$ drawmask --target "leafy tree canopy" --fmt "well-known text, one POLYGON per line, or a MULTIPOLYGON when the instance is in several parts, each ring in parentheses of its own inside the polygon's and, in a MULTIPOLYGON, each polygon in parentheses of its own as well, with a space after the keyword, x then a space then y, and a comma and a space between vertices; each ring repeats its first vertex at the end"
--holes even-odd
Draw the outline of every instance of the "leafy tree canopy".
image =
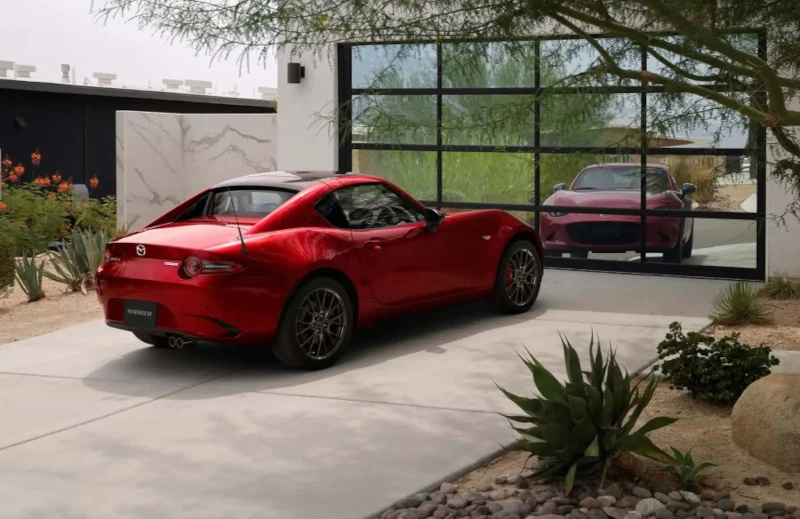
MULTIPOLYGON (((501 41, 506 56, 524 55, 529 50, 521 39, 533 35, 571 34, 580 38, 584 47, 589 46, 597 57, 571 76, 574 85, 638 82, 665 87, 671 95, 661 98, 663 111, 647 124, 662 132, 715 110, 733 114, 730 121, 744 120, 767 128, 775 146, 773 176, 800 197, 800 143, 793 127, 800 125, 800 107, 796 104, 800 81, 800 3, 795 0, 322 0, 96 0, 95 11, 99 17, 119 16, 133 19, 159 33, 189 42, 199 51, 226 57, 236 52, 245 64, 252 57, 266 61, 271 49, 291 48, 293 52, 324 52, 322 44, 359 41, 455 40, 481 38, 501 41), (631 49, 645 49, 654 66, 646 71, 631 49), (759 40, 751 35, 754 28, 769 35, 766 55, 759 51, 759 40)), ((566 59, 577 47, 566 43, 550 54, 566 59)), ((797 216, 800 205, 796 201, 788 210, 797 216)))

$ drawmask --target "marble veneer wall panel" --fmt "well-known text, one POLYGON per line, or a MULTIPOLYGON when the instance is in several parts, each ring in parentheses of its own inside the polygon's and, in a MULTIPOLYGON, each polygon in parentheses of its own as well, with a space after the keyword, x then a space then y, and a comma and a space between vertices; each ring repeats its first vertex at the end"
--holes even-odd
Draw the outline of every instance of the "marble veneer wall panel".
POLYGON ((130 229, 137 229, 153 220, 189 196, 217 182, 239 176, 276 169, 277 137, 277 117, 272 114, 180 114, 129 112, 118 112, 116 121, 118 222, 132 222, 130 229))

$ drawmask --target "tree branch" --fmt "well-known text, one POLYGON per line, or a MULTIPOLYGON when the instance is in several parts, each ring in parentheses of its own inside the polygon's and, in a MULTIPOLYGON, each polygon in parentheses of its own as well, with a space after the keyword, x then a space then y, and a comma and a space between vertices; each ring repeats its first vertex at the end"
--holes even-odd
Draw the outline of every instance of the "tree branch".
POLYGON ((682 82, 657 74, 647 71, 622 69, 606 49, 599 44, 596 39, 568 20, 558 15, 554 15, 554 19, 569 28, 584 39, 598 51, 610 73, 625 78, 656 83, 679 90, 683 90, 714 101, 752 119, 763 123, 769 121, 769 114, 762 112, 751 106, 736 101, 720 93, 701 86, 682 82))
POLYGON ((718 52, 731 59, 750 65, 763 80, 768 90, 770 110, 783 119, 787 114, 787 110, 780 78, 776 72, 765 61, 758 57, 736 48, 729 43, 711 34, 702 28, 695 27, 693 23, 682 16, 673 8, 669 8, 659 0, 634 0, 648 7, 668 21, 683 34, 714 51, 718 52))

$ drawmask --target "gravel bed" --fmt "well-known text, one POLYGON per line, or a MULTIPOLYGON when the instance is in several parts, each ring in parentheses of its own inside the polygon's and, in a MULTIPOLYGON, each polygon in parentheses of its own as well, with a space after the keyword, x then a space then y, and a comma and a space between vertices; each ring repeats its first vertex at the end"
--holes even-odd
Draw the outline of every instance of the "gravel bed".
POLYGON ((564 494, 560 485, 538 485, 526 478, 515 475, 496 478, 494 485, 485 484, 476 491, 466 491, 451 483, 443 483, 438 491, 420 494, 404 499, 382 513, 379 519, 450 519, 461 518, 484 519, 760 519, 784 518, 800 519, 800 510, 795 506, 783 503, 766 502, 757 507, 735 502, 727 492, 705 491, 699 494, 662 487, 643 487, 627 481, 609 483, 602 492, 590 484, 577 484, 569 495, 564 494))

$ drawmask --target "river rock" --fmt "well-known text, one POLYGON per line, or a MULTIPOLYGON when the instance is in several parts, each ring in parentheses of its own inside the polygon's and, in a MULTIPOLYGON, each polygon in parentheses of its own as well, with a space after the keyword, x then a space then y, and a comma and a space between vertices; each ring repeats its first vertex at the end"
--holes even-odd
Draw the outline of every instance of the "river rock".
POLYGON ((654 498, 645 498, 640 501, 636 506, 636 511, 642 515, 642 517, 648 517, 654 515, 657 510, 661 508, 665 508, 664 504, 654 498))

